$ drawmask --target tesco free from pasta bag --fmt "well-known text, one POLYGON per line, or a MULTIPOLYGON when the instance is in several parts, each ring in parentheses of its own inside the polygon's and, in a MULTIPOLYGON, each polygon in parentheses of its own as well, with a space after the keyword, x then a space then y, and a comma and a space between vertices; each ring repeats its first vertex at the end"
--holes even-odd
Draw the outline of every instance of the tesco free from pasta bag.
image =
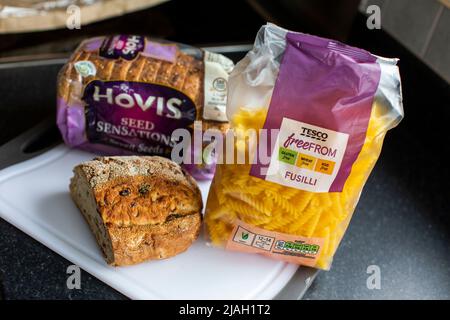
POLYGON ((347 228, 363 187, 379 156, 386 132, 397 125, 403 117, 401 85, 396 59, 378 57, 364 50, 352 47, 335 41, 285 30, 269 23, 259 30, 253 49, 236 66, 229 79, 227 114, 234 132, 232 155, 226 154, 222 164, 218 165, 207 203, 205 220, 210 241, 227 249, 262 254, 272 258, 323 269, 329 269, 335 252, 347 228))

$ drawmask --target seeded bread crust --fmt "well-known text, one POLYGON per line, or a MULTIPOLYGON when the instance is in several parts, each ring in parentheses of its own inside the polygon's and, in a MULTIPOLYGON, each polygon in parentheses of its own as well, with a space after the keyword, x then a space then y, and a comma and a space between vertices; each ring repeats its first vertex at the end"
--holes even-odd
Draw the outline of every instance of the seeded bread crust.
POLYGON ((162 157, 139 156, 125 156, 121 157, 102 157, 80 164, 74 168, 74 176, 71 180, 70 186, 71 196, 91 228, 109 264, 118 266, 134 264, 147 260, 168 258, 186 250, 199 235, 202 217, 201 213, 203 206, 200 191, 194 179, 175 163, 162 157))

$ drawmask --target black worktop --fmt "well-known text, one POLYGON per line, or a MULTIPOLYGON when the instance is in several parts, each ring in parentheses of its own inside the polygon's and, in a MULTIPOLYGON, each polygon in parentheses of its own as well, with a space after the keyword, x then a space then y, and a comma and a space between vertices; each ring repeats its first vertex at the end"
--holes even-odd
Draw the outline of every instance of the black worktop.
MULTIPOLYGON (((362 36, 355 32, 349 42, 381 55, 401 57, 400 68, 403 79, 405 118, 401 124, 387 135, 381 156, 363 191, 353 218, 337 253, 330 271, 320 273, 304 297, 306 299, 450 299, 450 189, 448 185, 450 178, 450 169, 447 158, 444 154, 449 145, 450 94, 449 85, 434 74, 416 58, 384 35, 377 33, 362 36), (367 288, 368 266, 377 265, 381 273, 381 289, 371 289, 367 288)), ((67 277, 66 270, 71 263, 6 222, 0 219, 0 277, 4 299, 125 299, 125 297, 87 273, 82 271, 82 287, 78 290, 68 290, 66 284, 67 277)), ((20 119, 21 110, 33 109, 34 117, 28 118, 22 126, 27 126, 52 112, 54 88, 49 89, 37 99, 34 108, 27 103, 33 98, 26 96, 27 92, 39 92, 44 84, 37 81, 30 83, 20 78, 20 74, 29 71, 20 69, 0 70, 0 83, 4 84, 16 80, 9 86, 0 86, 0 96, 4 97, 0 106, 11 119, 20 119), (15 87, 28 90, 19 96, 9 92, 15 87)), ((14 121, 8 121, 3 118, 1 125, 0 145, 24 129, 14 121)), ((43 83, 55 78, 56 68, 43 67, 38 73, 43 83)))

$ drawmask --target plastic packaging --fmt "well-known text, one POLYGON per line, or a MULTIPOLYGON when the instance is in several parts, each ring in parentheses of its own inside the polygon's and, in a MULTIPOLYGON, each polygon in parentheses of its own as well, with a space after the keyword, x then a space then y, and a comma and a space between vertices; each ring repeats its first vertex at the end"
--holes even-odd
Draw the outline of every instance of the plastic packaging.
MULTIPOLYGON (((227 79, 234 62, 221 55, 177 43, 156 41, 137 35, 116 35, 87 39, 81 44, 58 75, 57 112, 57 123, 65 142, 69 146, 105 155, 143 154, 170 157, 173 146, 178 142, 171 134, 177 129, 185 129, 192 132, 196 121, 201 121, 201 129, 214 128, 223 132, 229 127, 225 112, 227 92, 227 79)), ((200 163, 186 160, 186 167, 196 179, 211 179, 214 172, 214 164, 200 163)), ((190 152, 196 152, 198 148, 192 147, 190 152)))
POLYGON ((269 23, 259 30, 253 49, 237 65, 230 76, 227 112, 231 127, 237 135, 248 130, 258 130, 258 139, 252 139, 250 134, 234 140, 234 150, 237 155, 248 152, 246 164, 218 164, 207 203, 205 220, 211 244, 233 250, 263 254, 272 258, 322 269, 329 269, 334 255, 349 223, 363 187, 379 156, 386 132, 397 125, 403 117, 400 77, 395 59, 377 57, 365 51, 330 40, 285 30, 269 23), (267 161, 263 161, 264 152, 269 155, 267 161), (266 129, 267 140, 260 129, 266 129))

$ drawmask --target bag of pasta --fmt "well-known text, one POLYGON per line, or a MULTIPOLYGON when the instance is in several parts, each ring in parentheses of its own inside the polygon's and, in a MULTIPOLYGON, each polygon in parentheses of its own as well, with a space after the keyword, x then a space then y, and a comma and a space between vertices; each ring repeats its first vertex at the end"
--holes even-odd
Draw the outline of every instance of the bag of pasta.
POLYGON ((397 125, 403 117, 400 77, 396 59, 381 58, 363 50, 330 40, 285 30, 269 23, 259 30, 253 49, 236 66, 229 79, 227 113, 233 132, 227 135, 225 152, 217 169, 207 203, 205 221, 211 243, 232 250, 262 254, 272 258, 322 269, 329 269, 335 252, 346 230, 364 185, 379 156, 386 131, 397 125))

